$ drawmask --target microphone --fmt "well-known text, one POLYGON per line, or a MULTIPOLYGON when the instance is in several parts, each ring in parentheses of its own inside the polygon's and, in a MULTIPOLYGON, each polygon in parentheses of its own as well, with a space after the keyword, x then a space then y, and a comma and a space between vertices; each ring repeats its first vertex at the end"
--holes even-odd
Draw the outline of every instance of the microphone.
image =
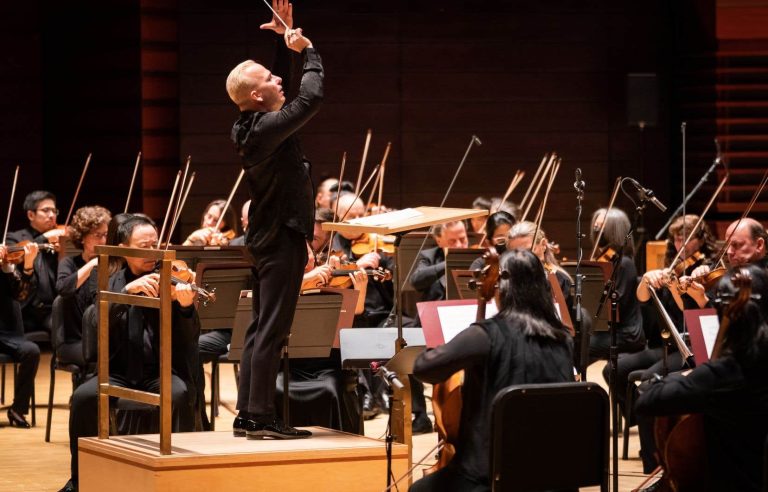
POLYGON ((475 135, 473 135, 472 138, 474 143, 476 143, 478 145, 482 145, 482 143, 479 138, 475 135))
POLYGON ((580 168, 577 168, 575 172, 575 180, 574 185, 573 185, 576 190, 580 192, 583 192, 585 188, 585 183, 582 179, 582 172, 580 168))
POLYGON ((371 362, 370 365, 371 370, 382 378, 388 386, 393 387, 399 390, 404 390, 404 385, 399 379, 396 373, 387 369, 384 365, 378 362, 371 362))
POLYGON ((648 201, 658 208, 661 212, 665 212, 668 208, 656 198, 654 193, 652 190, 645 188, 638 182, 632 178, 628 178, 637 189, 640 193, 641 197, 644 201, 648 201))

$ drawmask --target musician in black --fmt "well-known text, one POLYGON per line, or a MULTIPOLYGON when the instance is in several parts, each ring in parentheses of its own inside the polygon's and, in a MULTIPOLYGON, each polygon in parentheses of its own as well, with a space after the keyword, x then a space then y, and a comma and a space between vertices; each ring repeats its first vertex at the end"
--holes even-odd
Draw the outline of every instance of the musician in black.
MULTIPOLYGON (((159 368, 160 320, 158 310, 112 303, 109 311, 110 345, 110 384, 157 393, 160 385, 159 368)), ((200 375, 197 342, 201 325, 194 304, 196 294, 188 284, 175 285, 172 307, 172 385, 171 389, 175 431, 190 431, 196 428, 195 413, 200 404, 198 392, 200 375)), ((69 421, 71 461, 71 479, 63 490, 77 490, 78 478, 78 438, 98 435, 98 378, 94 377, 79 386, 73 394, 69 421)), ((154 272, 156 265, 154 260, 139 258, 125 258, 125 266, 109 278, 109 291, 158 297, 160 275, 154 272)), ((120 246, 150 249, 156 245, 158 234, 152 220, 139 216, 133 216, 118 227, 120 246)))
MULTIPOLYGON (((25 332, 45 331, 50 333, 51 325, 51 307, 56 295, 56 283, 58 260, 57 256, 51 252, 41 252, 35 260, 34 271, 36 279, 35 285, 28 297, 21 303, 25 332)), ((56 227, 56 219, 59 213, 54 195, 46 191, 34 191, 25 196, 23 206, 30 224, 22 229, 8 234, 7 241, 8 246, 27 240, 46 246, 57 245, 59 239, 64 233, 64 229, 56 227)))
POLYGON ((703 414, 706 450, 709 466, 707 470, 696 470, 696 473, 710 473, 711 490, 763 491, 763 458, 768 426, 768 351, 768 275, 762 266, 749 265, 731 269, 718 284, 718 310, 729 312, 728 326, 719 358, 699 365, 689 373, 675 373, 663 378, 655 378, 641 387, 636 406, 637 414, 651 416, 703 414), (734 286, 734 277, 737 273, 751 277, 751 296, 741 308, 739 300, 740 289, 734 286))
MULTIPOLYGON (((310 164, 304 157, 296 132, 318 112, 323 96, 323 70, 320 57, 310 41, 303 36, 300 29, 286 32, 280 20, 273 18, 271 22, 260 27, 284 36, 284 45, 279 43, 274 73, 250 59, 233 68, 227 79, 227 92, 242 113, 232 128, 231 137, 242 160, 251 201, 246 245, 253 257, 253 321, 246 334, 242 357, 237 407, 240 411, 233 425, 235 435, 258 439, 265 437, 284 438, 308 437, 311 433, 287 426, 276 416, 274 407, 275 379, 279 368, 281 351, 292 323, 305 264, 307 260, 306 241, 313 237, 314 191, 310 176, 310 164), (287 104, 285 93, 290 89, 290 49, 303 57, 303 73, 297 97, 287 104)), ((285 0, 274 0, 273 6, 283 20, 292 26, 292 6, 285 0)))
POLYGON ((501 310, 496 316, 470 326, 445 345, 425 351, 416 361, 413 374, 422 381, 434 384, 445 380, 459 370, 465 371, 462 399, 462 409, 456 454, 447 467, 414 483, 411 491, 461 491, 490 490, 489 463, 490 431, 492 402, 499 390, 514 384, 567 382, 573 380, 572 339, 557 317, 552 301, 552 294, 541 263, 535 255, 527 250, 513 250, 500 257, 500 273, 498 301, 501 310))
POLYGON ((7 247, 0 246, 0 321, 0 353, 11 356, 18 365, 18 370, 15 381, 13 402, 7 412, 10 425, 22 428, 29 428, 30 426, 25 417, 29 409, 31 396, 34 390, 34 381, 40 358, 40 351, 38 345, 24 338, 24 329, 19 301, 25 299, 33 288, 35 280, 33 268, 38 251, 37 243, 31 243, 24 247, 24 259, 18 266, 6 262, 7 247))

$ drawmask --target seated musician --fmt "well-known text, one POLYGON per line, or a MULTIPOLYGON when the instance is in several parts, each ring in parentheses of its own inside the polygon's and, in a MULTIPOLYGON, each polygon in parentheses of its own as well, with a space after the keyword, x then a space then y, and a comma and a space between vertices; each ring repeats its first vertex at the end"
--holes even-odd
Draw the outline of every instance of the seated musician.
POLYGON ((252 200, 247 200, 243 205, 241 209, 241 214, 240 221, 243 233, 229 242, 229 246, 245 246, 245 237, 247 232, 248 226, 248 213, 251 201, 252 200))
POLYGON ((230 240, 234 239, 237 235, 237 217, 235 212, 230 204, 225 212, 223 211, 226 201, 218 199, 209 203, 206 207, 200 222, 200 228, 191 233, 183 243, 184 246, 228 245, 230 240), (218 231, 214 229, 222 214, 224 215, 218 231))
MULTIPOLYGON (((764 268, 768 268, 768 234, 761 223, 751 218, 744 218, 741 222, 735 221, 727 228, 725 238, 731 237, 731 242, 726 252, 728 265, 732 267, 741 266, 752 263, 758 264, 764 268)), ((705 288, 701 283, 695 280, 699 277, 705 275, 718 265, 703 265, 698 267, 687 277, 681 277, 680 283, 685 291, 695 300, 699 308, 708 305, 712 292, 708 298, 705 288)))
POLYGON ((410 279, 411 284, 421 295, 421 301, 445 300, 446 296, 446 287, 445 250, 449 248, 468 248, 468 242, 466 229, 463 221, 457 221, 435 225, 432 232, 437 246, 423 251, 418 256, 416 265, 410 279))
POLYGON ((688 373, 675 373, 663 378, 656 378, 641 386, 636 408, 638 415, 663 416, 690 414, 703 414, 703 428, 706 450, 690 448, 691 453, 705 451, 709 466, 705 469, 697 469, 693 473, 710 475, 705 479, 714 491, 756 492, 765 490, 763 470, 765 444, 768 433, 768 367, 768 276, 764 268, 754 264, 731 269, 721 280, 717 289, 722 317, 723 308, 728 314, 729 322, 719 357, 699 365, 688 373), (739 297, 740 289, 734 286, 734 275, 742 270, 751 277, 752 296, 743 303, 739 297))
POLYGON ((315 208, 328 208, 330 204, 332 198, 333 192, 330 188, 338 185, 338 179, 332 178, 327 178, 320 183, 317 188, 317 193, 315 199, 315 208))
MULTIPOLYGON (((693 302, 684 294, 679 292, 671 277, 669 267, 698 220, 696 214, 676 218, 669 227, 666 241, 665 268, 647 271, 643 276, 636 290, 636 297, 643 305, 644 332, 647 340, 647 345, 643 350, 633 353, 620 353, 617 364, 617 398, 619 406, 626 417, 625 409, 627 389, 635 390, 635 385, 628 383, 629 374, 636 370, 645 370, 642 380, 650 378, 654 373, 662 373, 664 349, 662 334, 666 329, 663 319, 651 298, 649 287, 655 289, 659 300, 680 333, 684 333, 683 312, 680 306, 693 302)), ((686 245, 680 260, 690 259, 685 270, 689 273, 698 265, 711 263, 716 254, 714 239, 706 223, 702 222, 699 228, 686 245)), ((651 473, 657 466, 652 434, 653 430, 652 425, 648 426, 645 419, 638 419, 641 448, 640 453, 645 473, 651 473)), ((683 362, 675 344, 669 339, 668 347, 667 367, 670 372, 678 371, 683 368, 683 362)), ((606 382, 609 380, 609 365, 603 368, 603 376, 606 382)))
POLYGON ((12 405, 8 409, 7 414, 10 425, 21 428, 30 428, 30 424, 26 421, 25 416, 29 412, 30 401, 34 388, 34 381, 40 358, 40 348, 33 342, 27 341, 24 336, 24 329, 19 301, 29 294, 35 280, 33 268, 38 251, 38 244, 33 242, 24 246, 24 257, 20 265, 16 265, 7 261, 7 248, 0 245, 0 310, 0 353, 10 356, 18 366, 14 387, 14 396, 12 405))
MULTIPOLYGON (((157 393, 160 385, 159 362, 160 318, 158 310, 113 303, 110 307, 110 376, 110 384, 157 393)), ((199 404, 198 396, 199 363, 197 355, 197 344, 200 328, 200 323, 194 303, 195 293, 188 284, 177 284, 173 292, 172 313, 172 393, 174 431, 190 431, 195 429, 194 406, 199 404)), ((72 398, 69 429, 70 433, 71 478, 63 490, 77 490, 78 478, 78 438, 98 435, 98 378, 94 377, 80 385, 75 391, 72 398)), ((109 278, 109 291, 158 297, 160 290, 160 275, 155 272, 156 265, 153 260, 126 257, 124 267, 109 278)), ((155 248, 159 234, 152 220, 139 216, 134 216, 119 226, 118 234, 120 246, 147 249, 155 248)))
POLYGON ((82 253, 64 258, 59 264, 56 286, 59 296, 65 299, 62 317, 64 325, 64 339, 58 349, 57 358, 84 368, 85 362, 83 357, 81 328, 84 310, 95 300, 97 287, 95 277, 90 275, 99 262, 94 247, 105 244, 111 217, 109 210, 99 206, 87 206, 77 210, 71 220, 69 236, 72 242, 82 253))
MULTIPOLYGON (((483 233, 486 217, 482 216, 474 217, 468 220, 469 231, 481 234, 483 233)), ((491 202, 490 200, 482 196, 478 196, 472 203, 472 209, 481 210, 490 210, 491 202)))
POLYGON ((321 255, 327 248, 331 232, 322 230, 322 222, 333 222, 333 211, 328 208, 317 208, 315 211, 315 215, 313 237, 311 244, 311 248, 315 255, 321 255))
MULTIPOLYGON (((56 295, 56 281, 58 262, 57 255, 49 252, 43 252, 37 256, 34 264, 35 284, 27 298, 21 303, 25 332, 42 331, 50 332, 51 320, 51 307, 56 295)), ((41 245, 50 244, 58 244, 59 237, 64 234, 64 230, 56 227, 56 219, 59 212, 56 206, 56 199, 52 193, 45 191, 33 191, 26 196, 23 205, 29 221, 29 226, 25 228, 8 234, 7 242, 9 246, 25 241, 32 241, 41 245)))
POLYGON ((492 400, 500 390, 514 384, 565 382, 573 380, 572 339, 556 315, 549 283, 539 259, 528 250, 513 250, 501 255, 500 263, 499 291, 496 298, 501 311, 494 317, 472 325, 443 346, 424 351, 415 362, 414 375, 423 381, 434 384, 444 381, 460 369, 465 371, 462 395, 463 400, 456 454, 446 467, 414 483, 410 490, 415 492, 428 491, 461 491, 490 490, 489 459, 492 400))
MULTIPOLYGON (((480 245, 482 247, 494 247, 499 255, 506 251, 507 235, 512 226, 517 223, 517 219, 510 213, 502 210, 491 214, 487 216, 485 229, 487 238, 484 244, 480 245)), ((470 267, 471 270, 481 269, 485 265, 485 261, 482 256, 472 263, 470 267)))
MULTIPOLYGON (((633 259, 634 251, 633 242, 629 240, 623 250, 623 256, 618 266, 615 289, 618 295, 618 352, 637 352, 645 346, 645 336, 642 329, 642 319, 638 301, 635 295, 637 288, 637 271, 633 259)), ((631 226, 629 219, 624 212, 614 207, 609 210, 602 208, 594 212, 591 221, 591 238, 594 245, 600 228, 604 226, 597 254, 598 261, 612 261, 623 244, 631 226)), ((590 337, 589 357, 593 360, 608 358, 610 346, 610 332, 593 332, 590 337)), ((607 299, 600 315, 608 320, 610 314, 610 300, 607 299)))

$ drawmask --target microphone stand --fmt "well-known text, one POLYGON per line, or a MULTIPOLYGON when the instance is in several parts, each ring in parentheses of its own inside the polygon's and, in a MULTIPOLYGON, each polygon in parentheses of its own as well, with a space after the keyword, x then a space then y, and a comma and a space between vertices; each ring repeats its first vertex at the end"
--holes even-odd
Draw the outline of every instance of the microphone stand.
POLYGON ((609 377, 609 389, 611 405, 612 423, 612 491, 618 492, 618 442, 619 408, 617 397, 618 392, 617 383, 618 374, 617 370, 618 352, 618 293, 615 288, 619 269, 621 265, 626 246, 638 224, 643 211, 647 205, 648 198, 643 194, 640 203, 636 207, 631 226, 616 254, 613 259, 612 271, 609 280, 605 283, 603 292, 594 319, 598 319, 606 300, 610 298, 610 314, 608 323, 610 335, 609 362, 610 366, 609 377))
POLYGON ((582 381, 586 381, 587 375, 587 367, 589 339, 589 333, 585 333, 583 328, 582 311, 582 300, 583 276, 581 273, 581 266, 583 254, 582 243, 582 239, 585 237, 581 230, 581 225, 582 205, 584 194, 584 184, 581 178, 581 173, 578 169, 576 183, 573 184, 576 190, 577 205, 576 208, 577 213, 576 224, 577 252, 577 258, 574 282, 573 286, 574 292, 574 329, 575 333, 578 338, 577 353, 578 360, 577 365, 582 381))
POLYGON ((668 220, 657 233, 655 236, 655 240, 660 240, 665 235, 668 228, 672 222, 684 208, 693 195, 709 180, 709 177, 721 161, 719 153, 718 155, 708 169, 703 175, 700 180, 688 194, 684 199, 680 206, 671 214, 668 220))

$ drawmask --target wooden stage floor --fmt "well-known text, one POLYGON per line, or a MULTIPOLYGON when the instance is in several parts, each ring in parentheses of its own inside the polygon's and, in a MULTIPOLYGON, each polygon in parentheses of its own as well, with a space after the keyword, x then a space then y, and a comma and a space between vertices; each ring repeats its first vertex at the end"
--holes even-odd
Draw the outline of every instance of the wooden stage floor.
MULTIPOLYGON (((43 353, 41 359, 40 366, 36 380, 37 426, 27 430, 9 427, 5 416, 6 408, 13 396, 12 369, 9 365, 6 370, 6 404, 0 414, 0 491, 56 491, 64 485, 69 476, 68 418, 67 404, 72 388, 68 373, 57 371, 50 444, 44 441, 47 397, 48 399, 50 353, 43 353)), ((638 455, 639 446, 636 428, 632 428, 630 435, 629 460, 619 462, 619 487, 621 491, 628 491, 640 484, 645 478, 638 455)), ((222 404, 217 422, 217 431, 231 429, 236 390, 231 364, 222 364, 221 369, 221 392, 222 404)), ((414 436, 413 460, 418 460, 436 444, 436 433, 414 436)), ((386 415, 381 415, 376 418, 366 422, 366 437, 383 438, 386 425, 386 415)), ((597 362, 589 368, 588 380, 603 384, 601 373, 604 362, 597 362)), ((420 477, 422 473, 418 469, 414 477, 420 477)), ((434 461, 431 456, 425 463, 430 464, 434 461)), ((210 377, 209 366, 205 374, 210 377)), ((599 488, 582 489, 592 491, 599 488)), ((622 443, 620 438, 619 445, 621 450, 622 443)))

